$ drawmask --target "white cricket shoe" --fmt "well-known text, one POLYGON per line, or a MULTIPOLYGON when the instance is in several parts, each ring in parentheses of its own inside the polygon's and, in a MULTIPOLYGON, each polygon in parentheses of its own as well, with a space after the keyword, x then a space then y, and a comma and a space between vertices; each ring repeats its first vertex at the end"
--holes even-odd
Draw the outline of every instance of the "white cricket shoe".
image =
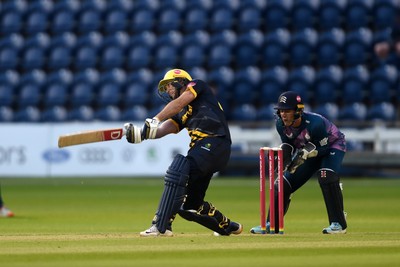
POLYGON ((166 237, 171 237, 173 236, 173 232, 172 231, 167 229, 164 233, 159 232, 159 231, 156 226, 157 225, 152 225, 150 228, 144 231, 140 232, 140 236, 143 237, 155 237, 159 236, 166 237))
POLYGON ((325 234, 344 234, 346 233, 346 229, 345 228, 344 230, 340 224, 336 222, 332 222, 330 226, 326 228, 323 229, 322 233, 325 234))
POLYGON ((3 206, 3 207, 0 208, 0 217, 13 217, 14 215, 14 213, 10 210, 7 208, 3 206))

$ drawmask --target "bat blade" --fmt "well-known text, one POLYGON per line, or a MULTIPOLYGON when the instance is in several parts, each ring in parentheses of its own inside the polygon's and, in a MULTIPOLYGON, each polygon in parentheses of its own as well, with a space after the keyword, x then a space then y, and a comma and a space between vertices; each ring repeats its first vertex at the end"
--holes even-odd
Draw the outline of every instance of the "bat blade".
POLYGON ((99 142, 115 140, 119 140, 123 137, 125 133, 123 128, 116 128, 112 129, 106 129, 86 131, 73 133, 68 134, 59 136, 58 143, 58 147, 61 148, 69 146, 99 142))

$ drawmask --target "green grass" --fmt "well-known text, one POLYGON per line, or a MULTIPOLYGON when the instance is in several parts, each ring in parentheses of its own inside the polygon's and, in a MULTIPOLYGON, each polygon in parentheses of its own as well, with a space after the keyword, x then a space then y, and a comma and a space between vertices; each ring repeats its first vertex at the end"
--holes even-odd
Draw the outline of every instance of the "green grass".
POLYGON ((248 230, 259 223, 258 179, 254 177, 245 179, 230 179, 217 177, 213 180, 206 199, 210 201, 229 217, 242 223, 246 229, 241 236, 213 237, 211 231, 178 217, 174 224, 175 238, 139 238, 138 233, 148 227, 158 203, 163 184, 162 179, 127 179, 117 178, 87 179, 70 178, 34 179, 1 179, 3 195, 7 205, 15 212, 16 217, 8 219, 0 218, 0 266, 165 266, 323 266, 398 266, 400 259, 400 179, 343 179, 344 186, 345 208, 348 213, 348 234, 335 236, 322 235, 320 230, 328 225, 326 211, 317 181, 311 180, 293 196, 289 212, 285 218, 285 235, 251 235, 248 230))

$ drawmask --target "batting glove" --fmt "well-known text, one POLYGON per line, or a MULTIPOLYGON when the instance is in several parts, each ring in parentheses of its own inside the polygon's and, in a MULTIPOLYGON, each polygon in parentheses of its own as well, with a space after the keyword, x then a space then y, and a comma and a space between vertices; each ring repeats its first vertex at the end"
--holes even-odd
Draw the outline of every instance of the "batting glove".
POLYGON ((145 120, 145 124, 143 128, 143 139, 155 139, 156 137, 157 131, 160 124, 160 121, 156 118, 151 118, 153 119, 148 118, 145 120))
POLYGON ((126 131, 126 138, 129 143, 141 143, 142 141, 142 137, 141 129, 131 123, 126 123, 125 122, 124 127, 126 131))

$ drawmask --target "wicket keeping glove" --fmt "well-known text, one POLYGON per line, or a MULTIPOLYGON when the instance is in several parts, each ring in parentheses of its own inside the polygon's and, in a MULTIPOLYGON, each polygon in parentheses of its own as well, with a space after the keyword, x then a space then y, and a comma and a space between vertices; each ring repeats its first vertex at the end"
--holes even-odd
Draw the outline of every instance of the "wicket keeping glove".
POLYGON ((300 150, 298 152, 290 164, 287 169, 290 173, 294 173, 298 167, 304 163, 306 159, 317 156, 318 152, 316 149, 316 147, 313 143, 309 142, 307 143, 306 143, 304 147, 300 150))
POLYGON ((124 127, 126 131, 126 138, 129 143, 141 143, 142 141, 142 132, 140 128, 136 126, 131 123, 126 123, 125 122, 124 127))
POLYGON ((155 139, 158 128, 160 124, 160 121, 156 118, 155 117, 151 119, 149 118, 146 119, 145 122, 143 129, 142 135, 142 139, 155 139))

